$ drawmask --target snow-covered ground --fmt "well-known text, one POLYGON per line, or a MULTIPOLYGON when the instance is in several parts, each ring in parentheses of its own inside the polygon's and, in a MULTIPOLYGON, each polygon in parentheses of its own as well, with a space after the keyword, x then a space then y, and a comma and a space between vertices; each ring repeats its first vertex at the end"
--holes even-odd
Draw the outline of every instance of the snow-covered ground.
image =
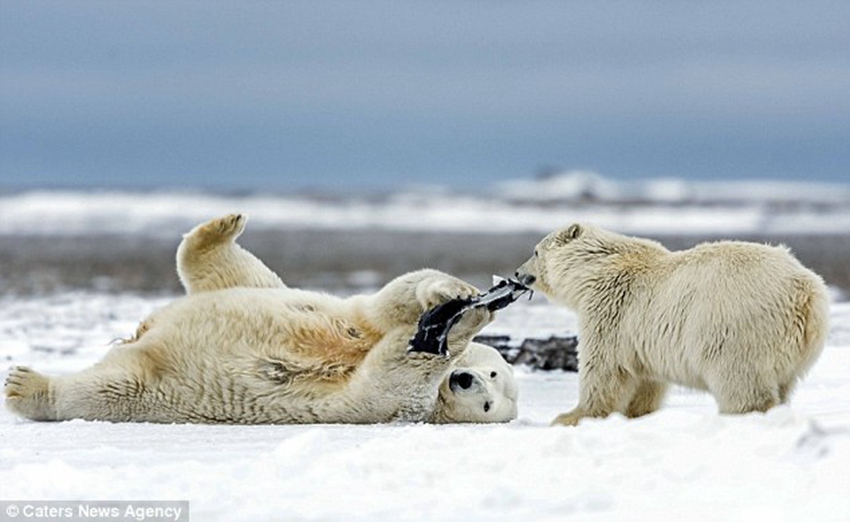
MULTIPOLYGON (((576 403, 577 375, 516 370, 521 390, 519 419, 507 425, 223 426, 121 424, 90 422, 36 423, 17 419, 4 410, 0 415, 0 500, 189 499, 192 520, 583 520, 794 521, 849 520, 850 504, 850 303, 834 303, 828 346, 788 407, 738 417, 717 415, 712 399, 704 394, 676 389, 661 412, 634 421, 618 417, 585 421, 576 428, 549 427, 547 422, 576 403)), ((51 373, 77 371, 102 357, 110 340, 128 335, 146 313, 170 300, 123 294, 76 293, 0 299, 0 358, 6 367, 23 363, 51 373)), ((488 329, 488 333, 508 333, 515 337, 575 331, 574 316, 537 298, 508 307, 488 329)))
MULTIPOLYGON (((586 420, 576 428, 548 427, 549 420, 576 404, 577 374, 516 369, 520 387, 519 419, 507 425, 247 426, 112 424, 96 422, 35 423, 19 420, 0 407, 0 500, 189 500, 192 520, 650 520, 850 520, 850 303, 835 289, 831 331, 825 352, 788 405, 766 413, 734 417, 718 415, 710 396, 676 388, 661 411, 641 419, 586 420)), ((203 193, 59 191, 0 194, 0 237, 115 233, 134 238, 153 235, 173 241, 197 223, 234 210, 251 214, 251 230, 294 228, 423 230, 441 232, 546 232, 572 221, 585 220, 632 234, 801 235, 833 234, 842 239, 850 228, 850 185, 762 182, 691 182, 668 180, 622 183, 587 173, 570 173, 546 178, 505 183, 477 194, 459 194, 443 189, 419 189, 378 196, 228 195, 203 193)), ((132 294, 60 291, 44 295, 0 296, 0 379, 12 365, 25 364, 51 374, 77 371, 101 359, 112 340, 130 335, 142 317, 171 300, 132 294)), ((486 332, 519 338, 576 332, 575 316, 536 297, 504 309, 486 332)), ((25 274, 2 273, 8 282, 25 274)))

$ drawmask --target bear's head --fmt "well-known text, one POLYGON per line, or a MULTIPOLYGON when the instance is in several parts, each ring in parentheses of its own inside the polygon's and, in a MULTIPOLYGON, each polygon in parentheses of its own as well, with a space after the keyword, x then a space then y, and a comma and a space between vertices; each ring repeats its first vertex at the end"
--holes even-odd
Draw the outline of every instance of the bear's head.
POLYGON ((517 269, 516 276, 520 282, 542 293, 552 300, 575 310, 580 309, 582 303, 602 289, 609 293, 629 282, 639 268, 648 266, 657 255, 669 253, 662 245, 654 241, 620 235, 586 223, 577 223, 550 233, 538 243, 531 258, 517 269))
POLYGON ((552 300, 558 301, 572 308, 577 307, 577 300, 572 291, 575 287, 573 279, 579 264, 585 261, 586 255, 586 248, 577 248, 583 236, 587 236, 591 231, 588 225, 578 223, 555 231, 547 235, 536 245, 532 256, 518 268, 515 275, 520 282, 542 293, 552 300))
POLYGON ((516 277, 520 282, 542 293, 551 299, 574 309, 578 308, 584 283, 593 279, 594 273, 598 273, 599 263, 617 251, 617 245, 621 242, 614 239, 617 235, 584 223, 577 223, 550 233, 537 244, 531 257, 516 270, 516 277))
POLYGON ((489 346, 472 342, 454 365, 452 370, 441 383, 433 421, 441 423, 480 423, 507 422, 517 418, 517 406, 518 390, 513 374, 513 370, 497 350, 489 346))

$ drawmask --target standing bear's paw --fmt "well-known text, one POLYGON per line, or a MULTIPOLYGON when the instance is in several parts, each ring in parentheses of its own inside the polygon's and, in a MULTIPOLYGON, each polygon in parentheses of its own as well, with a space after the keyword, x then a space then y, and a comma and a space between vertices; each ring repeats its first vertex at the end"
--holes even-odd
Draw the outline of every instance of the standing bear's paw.
POLYGON ((25 417, 35 420, 54 420, 54 415, 49 390, 49 378, 27 367, 19 366, 13 368, 6 380, 4 388, 6 399, 6 404, 9 409, 25 417))
POLYGON ((577 410, 572 410, 572 411, 559 415, 551 422, 551 426, 577 426, 580 420, 586 417, 581 411, 577 410))

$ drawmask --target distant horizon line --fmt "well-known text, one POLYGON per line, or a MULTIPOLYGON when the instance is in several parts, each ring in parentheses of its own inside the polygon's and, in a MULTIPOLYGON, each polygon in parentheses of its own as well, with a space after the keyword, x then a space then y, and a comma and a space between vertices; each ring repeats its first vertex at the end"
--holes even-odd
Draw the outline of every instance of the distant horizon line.
POLYGON ((595 181, 620 185, 638 185, 656 182, 677 182, 687 185, 697 185, 731 183, 830 186, 850 186, 850 179, 815 178, 807 177, 793 178, 778 176, 774 177, 758 176, 747 177, 739 176, 720 176, 711 178, 663 175, 651 176, 621 177, 602 174, 593 170, 575 169, 551 170, 538 170, 525 176, 497 179, 471 187, 467 185, 459 186, 452 183, 416 181, 403 183, 387 184, 382 188, 371 184, 358 187, 343 183, 337 184, 290 184, 270 182, 256 182, 237 185, 183 181, 172 183, 110 183, 88 182, 4 183, 0 180, 0 195, 17 194, 42 191, 59 192, 197 193, 242 196, 256 195, 264 193, 273 195, 316 196, 341 197, 354 195, 363 196, 378 196, 414 192, 453 191, 464 194, 487 193, 499 188, 518 183, 544 183, 552 180, 584 177, 595 181))

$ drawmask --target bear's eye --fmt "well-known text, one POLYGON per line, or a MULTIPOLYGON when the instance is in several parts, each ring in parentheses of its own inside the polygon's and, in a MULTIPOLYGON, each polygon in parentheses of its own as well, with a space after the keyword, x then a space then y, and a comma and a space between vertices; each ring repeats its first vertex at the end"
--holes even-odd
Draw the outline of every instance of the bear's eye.
POLYGON ((497 372, 496 371, 492 371, 490 374, 490 378, 495 378, 497 376, 497 372))
POLYGON ((490 402, 485 402, 484 407, 484 412, 489 412, 490 408, 491 407, 490 402))
POLYGON ((536 248, 533 253, 533 257, 538 257, 538 251, 536 248))

